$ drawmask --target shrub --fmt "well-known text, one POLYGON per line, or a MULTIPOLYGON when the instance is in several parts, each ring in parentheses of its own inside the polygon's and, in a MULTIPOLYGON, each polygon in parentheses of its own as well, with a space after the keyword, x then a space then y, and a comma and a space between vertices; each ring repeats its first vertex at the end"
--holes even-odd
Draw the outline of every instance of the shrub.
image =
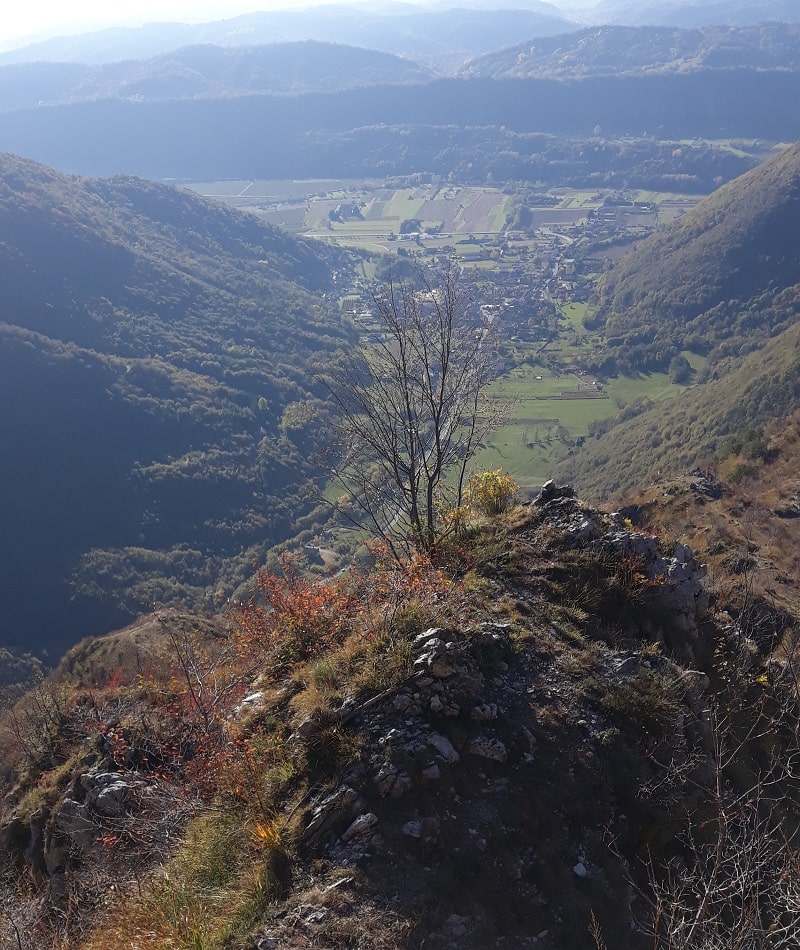
POLYGON ((256 585, 250 604, 235 614, 235 618, 245 637, 264 647, 274 649, 278 660, 289 663, 313 659, 332 647, 342 643, 352 628, 359 611, 353 578, 344 576, 323 582, 316 582, 298 573, 290 558, 283 558, 281 575, 263 568, 258 574, 256 585))
POLYGON ((502 473, 502 469, 496 469, 475 474, 470 477, 468 487, 468 495, 469 501, 473 508, 482 514, 489 516, 500 514, 508 508, 515 501, 517 494, 517 487, 508 473, 502 473))

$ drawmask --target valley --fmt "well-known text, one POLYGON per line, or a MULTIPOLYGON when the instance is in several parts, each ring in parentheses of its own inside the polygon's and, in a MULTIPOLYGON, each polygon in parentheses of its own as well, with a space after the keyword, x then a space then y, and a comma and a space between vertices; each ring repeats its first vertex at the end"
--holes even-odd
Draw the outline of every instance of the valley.
POLYGON ((519 9, 371 4, 237 14, 213 23, 155 23, 46 38, 0 57, 0 950, 762 950, 800 947, 800 554, 800 0, 527 1, 519 9))
MULTIPOLYGON (((6 287, 19 303, 16 332, 43 334, 38 363, 21 336, 18 353, 9 345, 8 366, 32 360, 26 375, 10 370, 4 381, 8 400, 28 409, 3 421, 6 442, 19 447, 7 463, 8 525, 37 525, 23 537, 26 554, 8 574, 9 589, 24 590, 33 580, 29 565, 57 517, 31 514, 69 509, 65 493, 87 507, 76 445, 91 454, 98 438, 115 445, 114 420, 129 412, 145 439, 141 410, 160 422, 162 442, 133 441, 95 465, 95 483, 117 501, 98 523, 50 540, 45 574, 57 582, 58 598, 39 602, 26 595, 9 611, 4 642, 22 644, 18 630, 32 622, 49 630, 53 610, 65 621, 46 638, 57 652, 80 631, 97 632, 156 603, 212 606, 245 591, 254 562, 286 550, 333 549, 340 565, 362 536, 341 530, 322 504, 325 430, 331 417, 322 385, 304 375, 336 353, 336 338, 370 338, 372 289, 391 277, 403 279, 419 268, 455 262, 475 321, 487 321, 497 334, 496 379, 488 393, 491 413, 503 407, 503 419, 481 446, 472 468, 507 471, 528 498, 558 469, 577 473, 594 440, 614 422, 681 398, 706 371, 707 344, 697 334, 664 360, 648 364, 619 345, 610 359, 598 282, 638 244, 681 225, 702 200, 696 193, 506 183, 476 185, 419 173, 390 179, 236 180, 194 183, 182 193, 134 182, 93 185, 8 161, 5 243, 10 251, 6 287), (52 386, 76 386, 76 370, 58 357, 66 345, 106 354, 87 357, 100 403, 95 428, 67 445, 54 440, 65 478, 42 505, 43 485, 23 474, 41 449, 23 435, 33 423, 45 434, 80 426, 65 402, 50 416, 38 393, 52 386), (288 261, 287 277, 304 285, 295 300, 307 300, 310 287, 325 288, 312 309, 308 329, 283 337, 287 361, 266 369, 261 355, 278 326, 260 325, 261 313, 276 313, 275 282, 288 261), (77 258, 70 243, 77 221, 95 221, 95 258, 109 260, 105 269, 61 271, 77 258), (234 324, 231 310, 208 335, 196 322, 203 312, 215 321, 242 289, 246 294, 234 324), (146 289, 119 291, 112 275, 132 271, 150 275, 146 289), (305 478, 316 480, 318 500, 295 495, 305 478), (69 324, 52 325, 48 307, 75 313, 69 324), (192 250, 178 249, 176 226, 191 229, 192 250), (118 381, 102 398, 99 378, 106 371, 118 381), (33 279, 11 263, 15 254, 29 260, 33 279), (255 303, 272 280, 266 309, 255 303), (248 273, 238 288, 228 283, 235 272, 248 273), (193 205, 193 192, 216 203, 193 205), (41 259, 36 242, 55 250, 41 259)), ((752 155, 768 147, 741 142, 713 144, 752 155)))
MULTIPOLYGON (((364 261, 354 287, 343 288, 339 306, 369 332, 370 289, 377 273, 392 273, 381 255, 395 261, 397 274, 409 273, 409 267, 456 261, 475 307, 491 317, 501 343, 499 378, 490 391, 494 401, 512 406, 507 417, 475 459, 475 470, 504 468, 526 494, 536 493, 554 467, 583 445, 593 424, 616 414, 639 398, 668 399, 686 387, 687 379, 677 382, 662 371, 599 378, 587 369, 603 363, 604 336, 583 323, 595 306, 595 284, 607 265, 641 239, 679 219, 700 200, 700 195, 653 191, 525 187, 519 184, 497 187, 426 181, 432 177, 419 173, 398 181, 227 181, 183 184, 195 192, 256 215, 271 224, 333 245, 379 255, 364 261)), ((699 370, 704 359, 687 351, 686 356, 699 370)))

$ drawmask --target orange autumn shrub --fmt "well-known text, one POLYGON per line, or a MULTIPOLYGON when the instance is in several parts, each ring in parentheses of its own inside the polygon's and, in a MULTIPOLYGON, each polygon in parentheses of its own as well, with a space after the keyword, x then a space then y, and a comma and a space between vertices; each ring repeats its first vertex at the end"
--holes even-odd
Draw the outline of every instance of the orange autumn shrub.
POLYGON ((282 575, 263 569, 258 573, 250 604, 234 612, 234 618, 245 640, 271 651, 282 664, 310 660, 343 641, 353 627, 360 610, 355 576, 348 574, 322 582, 312 580, 298 573, 289 557, 282 561, 282 575))

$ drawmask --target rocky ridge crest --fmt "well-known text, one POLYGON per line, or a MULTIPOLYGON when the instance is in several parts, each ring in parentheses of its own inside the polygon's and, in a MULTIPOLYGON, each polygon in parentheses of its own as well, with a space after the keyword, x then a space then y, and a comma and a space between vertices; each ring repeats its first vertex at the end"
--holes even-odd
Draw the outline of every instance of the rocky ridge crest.
MULTIPOLYGON (((708 714, 711 697, 710 665, 725 631, 716 624, 701 565, 686 544, 666 542, 635 528, 623 513, 606 513, 583 504, 570 489, 548 483, 534 503, 512 511, 484 531, 473 571, 481 580, 482 621, 420 630, 410 642, 410 674, 376 696, 354 696, 326 715, 292 718, 286 690, 276 705, 256 684, 238 708, 239 726, 253 715, 283 718, 285 741, 312 755, 334 734, 349 748, 323 784, 309 786, 300 799, 285 798, 284 815, 295 822, 296 841, 280 890, 245 945, 251 950, 315 946, 470 948, 500 947, 593 948, 592 920, 609 946, 651 947, 651 909, 644 897, 650 864, 674 857, 680 818, 707 795, 715 777, 714 737, 708 714), (667 781, 677 761, 685 766, 679 781, 667 781)), ((98 749, 74 763, 67 788, 50 808, 3 822, 0 843, 8 861, 27 868, 49 887, 49 901, 57 906, 91 864, 107 828, 145 812, 152 785, 139 762, 122 766, 98 749)))

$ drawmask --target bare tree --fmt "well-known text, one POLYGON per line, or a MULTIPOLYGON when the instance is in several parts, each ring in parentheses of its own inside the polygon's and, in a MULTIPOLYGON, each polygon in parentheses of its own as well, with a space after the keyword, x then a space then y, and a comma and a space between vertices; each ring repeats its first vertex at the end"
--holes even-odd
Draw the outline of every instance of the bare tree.
MULTIPOLYGON (((741 791, 728 775, 732 767, 743 768, 744 763, 735 759, 742 749, 732 750, 727 746, 724 726, 715 713, 712 717, 715 740, 714 762, 716 766, 707 799, 689 815, 677 840, 678 854, 665 866, 650 865, 650 903, 653 933, 659 950, 749 950, 800 946, 800 859, 797 852, 796 803, 796 781, 792 764, 777 757, 767 764, 765 771, 753 774, 741 791)), ((764 739, 764 735, 748 737, 748 741, 764 739)))
MULTIPOLYGON (((660 784, 675 804, 686 809, 670 859, 647 858, 647 885, 634 885, 647 906, 650 920, 642 923, 642 930, 652 933, 657 950, 762 950, 800 946, 800 694, 800 652, 796 632, 787 630, 782 647, 763 665, 753 642, 733 627, 718 647, 716 661, 717 689, 692 727, 700 737, 700 751, 688 757, 679 753, 666 767, 660 784)), ((643 793, 655 796, 652 786, 643 793)))
POLYGON ((434 286, 422 277, 419 283, 390 283, 372 299, 378 327, 377 339, 347 365, 331 387, 341 415, 342 461, 335 473, 352 505, 351 518, 391 542, 394 551, 408 537, 418 549, 431 550, 437 541, 437 511, 446 476, 452 492, 451 506, 460 507, 469 463, 487 432, 496 424, 497 413, 490 411, 483 394, 494 373, 495 349, 491 324, 468 317, 468 300, 451 265, 434 286))

